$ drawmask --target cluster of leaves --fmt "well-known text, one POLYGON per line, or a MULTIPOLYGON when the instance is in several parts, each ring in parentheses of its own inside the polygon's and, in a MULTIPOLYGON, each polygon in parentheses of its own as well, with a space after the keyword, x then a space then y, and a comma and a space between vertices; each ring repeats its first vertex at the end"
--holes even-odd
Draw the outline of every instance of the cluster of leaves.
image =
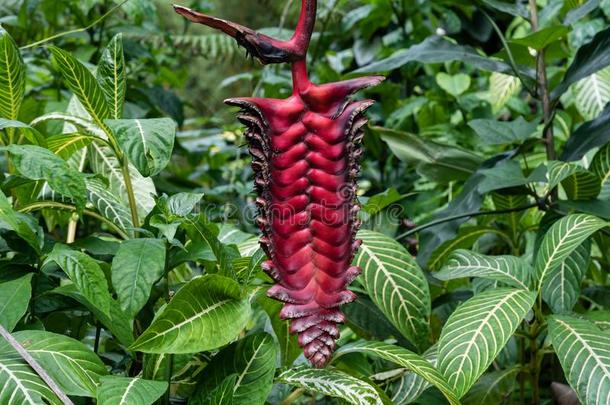
MULTIPOLYGON (((184 120, 184 104, 170 88, 184 87, 185 60, 170 47, 199 45, 198 53, 213 60, 233 55, 236 49, 210 34, 190 34, 187 30, 158 35, 169 6, 144 0, 132 0, 119 8, 121 1, 65 1, 68 7, 56 10, 54 1, 9 1, 0 34, 0 147, 3 153, 0 195, 0 404, 62 403, 62 393, 81 404, 93 398, 100 404, 192 403, 196 404, 337 403, 369 404, 522 402, 535 404, 553 398, 577 398, 585 404, 606 404, 610 395, 610 310, 608 274, 610 269, 610 115, 609 0, 547 0, 535 2, 483 0, 474 4, 458 1, 380 0, 322 1, 310 64, 319 83, 367 72, 385 73, 389 80, 368 94, 379 101, 372 111, 373 124, 367 131, 361 188, 363 243, 354 261, 363 271, 352 287, 360 299, 344 308, 347 316, 335 358, 326 370, 309 369, 287 324, 277 318, 282 305, 264 295, 272 281, 259 268, 265 254, 258 248, 253 220, 252 176, 241 131, 215 114, 184 120), (109 11, 117 13, 88 28, 82 36, 56 38, 55 47, 43 39, 61 29, 100 19, 109 11)), ((216 81, 198 79, 197 90, 209 94, 249 87, 259 96, 280 97, 290 93, 290 74, 285 67, 272 66, 216 81)), ((296 17, 274 1, 254 2, 286 21, 296 17)), ((205 10, 210 4, 194 1, 190 6, 205 10)), ((210 62, 196 62, 193 71, 210 62)))

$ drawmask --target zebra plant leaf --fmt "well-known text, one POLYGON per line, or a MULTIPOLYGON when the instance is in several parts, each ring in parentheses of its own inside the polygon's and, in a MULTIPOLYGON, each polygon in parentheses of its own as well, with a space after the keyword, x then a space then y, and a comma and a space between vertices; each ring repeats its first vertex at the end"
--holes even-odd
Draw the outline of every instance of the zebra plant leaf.
POLYGON ((154 381, 138 378, 134 378, 115 376, 106 376, 101 378, 101 383, 97 392, 97 401, 98 405, 152 405, 164 394, 168 387, 167 382, 161 381, 154 381))
POLYGON ((101 180, 94 178, 90 178, 86 180, 88 200, 93 204, 98 212, 123 230, 127 232, 133 227, 129 208, 112 193, 101 180))
POLYGON ((599 177, 595 174, 589 171, 583 169, 580 171, 571 175, 564 180, 561 183, 569 199, 577 201, 582 200, 590 200, 596 198, 599 194, 601 190, 601 183, 599 177))
POLYGON ((518 94, 521 89, 521 81, 516 77, 497 72, 493 72, 490 76, 489 100, 493 108, 494 113, 499 112, 506 104, 510 98, 518 94))
POLYGON ((601 187, 601 191, 598 197, 601 200, 610 200, 610 143, 608 143, 599 150, 595 156, 591 164, 591 169, 599 178, 601 187))
POLYGON ((579 112, 587 121, 595 119, 601 113, 608 102, 610 102, 610 67, 607 67, 575 83, 573 87, 575 96, 575 103, 579 112))
POLYGON ((56 405, 62 405, 63 403, 47 386, 33 370, 16 354, 10 354, 6 355, 0 355, 0 404, 7 405, 41 405, 45 404, 56 405))
POLYGON ((123 115, 123 109, 126 91, 126 80, 125 61, 123 49, 122 33, 115 35, 104 50, 101 57, 96 74, 97 80, 103 92, 110 109, 110 118, 115 119, 121 119, 123 115))
POLYGON ((470 299, 458 307, 448 319, 442 330, 439 342, 438 369, 443 374, 459 398, 466 394, 493 361, 503 348, 533 305, 536 297, 536 293, 517 289, 500 288, 483 292, 470 299))
MULTIPOLYGON (((407 371, 392 387, 392 391, 391 400, 394 405, 403 405, 411 403, 418 399, 425 390, 432 386, 427 380, 411 371, 407 371)), ((438 355, 438 345, 434 345, 423 353, 422 357, 430 363, 434 368, 436 366, 438 355)))
POLYGON ((361 353, 370 354, 395 363, 408 369, 439 389, 451 404, 458 404, 459 402, 453 389, 446 379, 437 370, 430 362, 421 356, 399 346, 380 342, 371 342, 363 341, 341 347, 336 353, 339 355, 356 352, 361 353))
POLYGON ((296 386, 331 397, 339 398, 351 404, 358 405, 383 405, 383 401, 376 389, 368 383, 341 371, 330 369, 317 369, 302 366, 286 370, 277 377, 277 382, 296 386))
POLYGON ((247 299, 243 294, 239 285, 231 279, 217 275, 207 275, 192 280, 180 289, 165 308, 162 313, 157 316, 149 328, 145 330, 131 347, 131 349, 148 353, 194 353, 202 351, 215 349, 224 345, 236 338, 245 325, 250 313, 250 307, 247 299))
POLYGON ((26 81, 25 72, 25 65, 17 45, 7 31, 0 27, 0 118, 5 118, 9 120, 17 120, 20 108, 24 98, 26 81))
POLYGON ((585 241, 554 269, 549 274, 541 289, 542 297, 550 307, 554 313, 566 313, 571 311, 578 300, 580 294, 582 282, 588 269, 591 250, 591 245, 590 241, 585 241))
POLYGON ((402 245, 390 238, 380 233, 364 230, 359 232, 358 236, 363 242, 354 261, 355 265, 362 269, 361 280, 371 299, 402 334, 414 344, 424 348, 428 339, 429 328, 428 323, 431 307, 428 284, 422 271, 415 261, 402 245))
POLYGON ((161 118, 157 119, 137 119, 115 120, 107 120, 106 123, 114 133, 124 153, 128 156, 129 160, 138 170, 143 176, 148 177, 156 175, 164 169, 169 162, 173 148, 176 132, 176 124, 172 119, 166 118, 161 118))
POLYGON ((86 147, 96 140, 96 138, 90 135, 75 133, 63 134, 53 135, 47 138, 47 146, 50 151, 64 159, 67 160, 77 152, 86 147))
POLYGON ((557 315, 549 318, 549 335, 556 353, 564 370, 567 379, 571 387, 575 389, 582 403, 588 405, 608 404, 610 397, 610 334, 603 331, 589 321, 565 315, 557 315))
POLYGON ((475 384, 468 393, 462 400, 463 404, 468 405, 493 404, 501 404, 513 391, 517 376, 519 373, 519 367, 514 366, 504 370, 493 371, 485 374, 475 384))
POLYGON ((433 274, 435 278, 442 280, 450 280, 468 277, 479 277, 502 282, 507 285, 523 289, 528 289, 530 274, 530 269, 520 258, 513 256, 487 256, 466 250, 456 250, 451 254, 447 263, 439 272, 433 274))
POLYGON ((608 225, 606 222, 594 216, 586 214, 573 214, 565 217, 556 222, 547 232, 542 242, 535 259, 534 270, 534 274, 538 282, 539 288, 545 288, 545 284, 549 283, 549 279, 552 272, 562 263, 587 239, 594 233, 608 225))

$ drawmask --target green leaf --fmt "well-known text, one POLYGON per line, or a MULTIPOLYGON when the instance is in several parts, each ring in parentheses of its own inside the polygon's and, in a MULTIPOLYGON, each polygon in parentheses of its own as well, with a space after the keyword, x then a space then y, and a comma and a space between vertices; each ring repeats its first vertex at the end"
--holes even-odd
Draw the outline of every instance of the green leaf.
POLYGON ((536 132, 537 124, 535 121, 529 122, 525 121, 520 115, 516 120, 509 122, 490 119, 479 119, 471 120, 468 124, 487 145, 503 145, 507 144, 520 143, 531 137, 536 132))
POLYGON ((579 48, 574 59, 567 72, 563 80, 552 92, 552 98, 557 99, 568 89, 570 85, 593 74, 609 65, 610 65, 610 53, 606 51, 610 48, 610 27, 607 28, 597 33, 591 41, 579 48))
POLYGON ((107 103, 102 89, 91 72, 79 61, 69 53, 61 49, 50 45, 49 49, 53 57, 53 62, 55 67, 61 74, 65 81, 66 86, 72 91, 90 115, 97 126, 103 129, 107 128, 103 121, 111 116, 111 112, 107 103))
POLYGON ((542 297, 554 313, 570 313, 580 296, 581 284, 586 274, 589 264, 591 249, 591 245, 590 241, 585 241, 554 269, 549 274, 546 281, 542 286, 541 292, 542 297))
MULTIPOLYGON (((94 397, 101 376, 108 374, 106 367, 96 354, 84 344, 72 338, 45 331, 28 330, 16 332, 12 335, 42 367, 67 395, 94 397)), ((0 344, 0 356, 9 355, 19 355, 7 343, 0 344)))
POLYGON ((487 234, 492 233, 501 234, 496 228, 477 226, 466 226, 461 228, 457 236, 454 238, 443 243, 436 249, 435 249, 427 263, 428 269, 433 270, 437 270, 441 268, 448 256, 453 250, 470 248, 475 244, 478 239, 487 234))
POLYGON ((510 397, 514 389, 516 378, 519 373, 519 366, 514 366, 507 369, 489 372, 484 374, 473 386, 467 395, 462 400, 463 404, 468 405, 495 404, 500 404, 504 402, 506 398, 510 397))
POLYGON ((191 213, 201 201, 204 195, 205 194, 199 193, 184 193, 178 193, 171 196, 167 200, 167 208, 169 214, 174 215, 181 217, 185 217, 191 213))
POLYGON ((101 180, 94 178, 89 178, 86 181, 88 199, 95 207, 100 214, 111 221, 124 231, 129 232, 133 225, 131 221, 131 215, 128 207, 111 192, 101 180))
POLYGON ((610 67, 601 70, 585 78, 580 80, 573 85, 575 102, 578 112, 587 120, 592 120, 598 117, 605 107, 610 101, 610 67))
POLYGON ((277 378, 278 382, 304 388, 307 390, 331 397, 339 398, 351 404, 358 405, 382 405, 383 401, 374 387, 364 381, 338 370, 328 369, 315 369, 303 366, 289 369, 281 373, 277 378))
POLYGON ((207 275, 192 280, 180 289, 163 311, 132 345, 131 349, 148 353, 192 353, 215 349, 224 345, 235 339, 244 327, 250 314, 250 307, 247 299, 243 294, 239 285, 233 280, 217 275, 207 275))
POLYGON ((585 214, 573 214, 565 217, 556 222, 547 232, 537 253, 534 266, 534 274, 538 282, 539 288, 545 288, 545 284, 549 282, 552 272, 562 263, 587 239, 594 233, 608 225, 605 221, 593 216, 585 214))
POLYGON ((33 274, 31 273, 13 280, 0 282, 0 324, 9 331, 13 330, 19 321, 27 311, 32 290, 31 283, 33 274))
POLYGON ((588 0, 583 5, 580 1, 581 6, 571 9, 566 15, 564 22, 565 25, 571 25, 588 14, 596 9, 600 6, 600 0, 588 0))
POLYGON ((590 168, 592 172, 596 174, 601 181, 600 183, 601 187, 601 191, 598 197, 601 200, 610 200, 610 143, 608 143, 598 151, 593 160, 590 168))
POLYGON ((515 38, 510 41, 539 51, 544 49, 556 41, 562 38, 565 38, 569 32, 569 28, 563 25, 556 25, 541 29, 529 35, 522 38, 515 38))
MULTIPOLYGON (((70 114, 59 112, 53 112, 38 117, 32 121, 30 125, 33 127, 46 122, 55 120, 62 121, 66 124, 70 124, 85 133, 102 139, 106 139, 106 134, 98 126, 87 119, 70 114)), ((85 111, 83 114, 89 115, 85 111)), ((79 107, 82 106, 78 101, 79 107)), ((72 99, 70 103, 72 105, 72 99)))
MULTIPOLYGON (((508 64, 500 60, 492 59, 482 55, 471 47, 459 45, 453 43, 443 37, 434 35, 429 37, 422 42, 413 46, 408 49, 399 50, 389 57, 372 63, 357 70, 353 73, 387 72, 401 67, 410 62, 416 61, 422 63, 444 63, 454 61, 462 61, 472 65, 477 68, 490 71, 512 74, 513 70, 508 64)), ((527 70, 526 74, 533 78, 533 73, 527 70)))
POLYGON ((457 97, 467 91, 471 84, 471 80, 469 76, 463 73, 461 73, 454 75, 450 75, 443 72, 439 72, 436 76, 436 81, 439 86, 448 93, 453 96, 457 97))
POLYGON ((480 173, 485 177, 480 183, 478 188, 481 193, 485 194, 492 191, 505 189, 524 185, 530 182, 523 174, 522 168, 519 163, 513 160, 508 160, 497 164, 495 167, 488 169, 481 169, 480 173))
POLYGON ((56 155, 61 157, 62 159, 67 160, 74 154, 80 150, 86 147, 96 140, 96 138, 90 135, 75 133, 63 134, 53 135, 47 138, 47 148, 56 155))
POLYGON ((268 315, 270 323, 280 348, 281 364, 282 366, 289 367, 293 364, 297 357, 302 353, 302 349, 298 346, 297 334, 290 334, 290 323, 280 318, 279 313, 283 306, 281 302, 269 298, 261 294, 257 301, 268 315))
POLYGON ((97 80, 104 94, 110 110, 110 118, 115 119, 121 119, 123 116, 123 107, 125 99, 126 89, 126 78, 125 61, 123 49, 122 34, 120 33, 113 37, 103 52, 96 72, 97 80))
POLYGON ((137 119, 115 120, 105 120, 106 124, 111 128, 123 152, 128 156, 129 160, 138 170, 143 176, 148 177, 156 175, 162 171, 167 165, 170 159, 173 148, 176 131, 176 124, 172 119, 166 118, 160 118, 158 119, 137 119))
POLYGON ((29 221, 27 216, 15 211, 7 198, 0 189, 0 229, 5 229, 12 230, 30 245, 36 252, 40 252, 44 243, 44 235, 42 229, 31 221, 29 221))
POLYGON ((546 176, 548 184, 547 190, 551 190, 558 186, 562 182, 569 177, 575 174, 585 171, 585 169, 577 164, 568 162, 549 161, 547 164, 547 174, 546 176))
POLYGON ((112 299, 108 290, 108 285, 104 273, 96 261, 84 253, 71 249, 65 245, 57 243, 54 247, 51 253, 48 255, 47 260, 56 262, 88 301, 99 309, 104 314, 109 315, 110 307, 110 303, 112 299))
MULTIPOLYGON (((403 405, 415 402, 422 394, 426 390, 432 386, 427 380, 411 371, 407 371, 393 386, 391 397, 392 403, 396 405, 403 405)), ((438 345, 433 345, 421 356, 433 366, 436 366, 438 351, 437 353, 438 345)))
POLYGON ((363 242, 354 260, 354 264, 362 269, 361 281, 371 299, 379 308, 396 328, 410 341, 418 347, 425 347, 428 341, 429 328, 428 321, 431 309, 430 296, 427 281, 422 271, 415 261, 402 245, 390 238, 380 233, 364 230, 357 233, 363 242))
POLYGON ((533 305, 536 297, 536 293, 517 289, 500 288, 487 291, 477 295, 459 306, 455 312, 448 319, 442 330, 439 343, 438 369, 445 375, 457 396, 461 397, 466 394, 493 361, 503 348, 533 305))
POLYGON ((0 358, 0 403, 4 405, 62 405, 63 403, 57 397, 28 365, 17 355, 2 355, 0 358))
POLYGON ((5 118, 10 120, 14 120, 18 119, 20 107, 24 99, 26 80, 26 74, 25 65, 17 45, 7 31, 0 27, 0 118, 5 118))
POLYGON ((498 10, 512 15, 518 17, 529 18, 529 11, 526 5, 522 3, 518 2, 509 2, 498 0, 483 0, 484 3, 498 10))
POLYGON ((528 289, 531 269, 520 258, 513 256, 486 256, 470 251, 460 249, 452 252, 445 266, 438 272, 433 274, 435 278, 446 281, 460 278, 471 277, 478 277, 498 281, 517 288, 528 289))
MULTIPOLYGON (((238 380, 238 374, 233 374, 228 376, 221 382, 215 387, 205 394, 205 396, 199 402, 203 404, 226 405, 232 405, 233 403, 234 390, 238 380)), ((194 401, 190 401, 195 405, 194 401)))
POLYGON ((487 98, 493 108, 493 112, 496 113, 500 111, 512 97, 518 95, 522 88, 521 82, 518 78, 513 76, 495 72, 490 75, 489 82, 489 93, 487 98))
POLYGON ((576 201, 583 200, 590 200, 596 198, 599 194, 601 190, 601 185, 599 177, 593 173, 583 169, 571 175, 562 181, 562 185, 569 199, 576 201))
POLYGON ((593 148, 604 145, 610 141, 610 103, 595 120, 589 121, 579 126, 577 130, 572 133, 565 146, 560 159, 567 161, 579 160, 593 148))
POLYGON ((11 131, 15 129, 19 129, 25 138, 33 144, 41 146, 46 147, 47 141, 43 135, 31 126, 19 121, 0 118, 0 130, 11 131))
POLYGON ((276 345, 271 335, 264 333, 256 333, 248 336, 226 347, 215 356, 202 373, 194 395, 189 399, 195 404, 207 405, 209 402, 202 402, 206 395, 224 382, 227 377, 237 374, 238 378, 234 386, 232 405, 260 405, 264 404, 272 388, 274 374, 277 355, 276 345))
POLYGON ((97 392, 97 405, 151 405, 157 401, 165 392, 168 388, 167 382, 161 381, 152 381, 139 378, 134 378, 115 376, 106 376, 101 378, 101 383, 97 392))
POLYGON ((592 405, 607 403, 610 396, 610 355, 608 349, 610 345, 610 335, 597 328, 592 322, 564 315, 562 316, 554 316, 549 319, 549 335, 556 353, 565 372, 567 380, 576 391, 583 404, 592 405))
POLYGON ((166 250, 164 241, 159 239, 139 238, 122 242, 112 262, 112 282, 117 294, 121 307, 129 317, 134 318, 147 302, 153 285, 164 275, 166 250))
POLYGON ((13 163, 17 171, 23 176, 32 180, 43 180, 47 182, 52 190, 75 201, 78 207, 83 208, 86 202, 86 188, 83 174, 71 168, 63 159, 46 149, 37 146, 29 145, 13 145, 3 148, 11 154, 13 163))
POLYGON ((391 130, 379 127, 373 128, 388 145, 393 153, 402 161, 416 166, 419 173, 431 180, 445 183, 456 180, 465 180, 476 171, 482 162, 482 158, 472 152, 456 147, 425 140, 418 136, 409 133, 391 130))
POLYGON ((451 404, 460 404, 451 386, 447 381, 430 362, 421 356, 399 346, 380 342, 371 342, 362 341, 344 346, 337 351, 337 355, 356 352, 374 355, 383 359, 397 364, 411 371, 439 389, 451 404))

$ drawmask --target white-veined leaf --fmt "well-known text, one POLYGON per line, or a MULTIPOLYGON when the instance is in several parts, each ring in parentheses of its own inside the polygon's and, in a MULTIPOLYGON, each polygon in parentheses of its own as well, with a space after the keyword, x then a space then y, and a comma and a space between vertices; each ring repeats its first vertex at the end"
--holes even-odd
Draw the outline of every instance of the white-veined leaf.
POLYGON ((569 199, 574 201, 595 199, 599 194, 601 190, 601 183, 599 177, 595 174, 584 169, 569 176, 561 183, 569 199))
POLYGON ((17 355, 0 355, 0 404, 5 405, 62 405, 62 402, 57 397, 31 368, 17 355))
POLYGON ((18 119, 19 111, 24 98, 26 81, 25 73, 25 65, 19 50, 12 37, 0 25, 0 117, 12 120, 18 119))
POLYGON ((605 221, 593 216, 585 214, 573 214, 563 218, 558 221, 549 229, 544 238, 535 259, 534 270, 534 275, 538 281, 539 289, 547 283, 552 271, 558 267, 576 249, 588 238, 594 233, 608 225, 605 221))
POLYGON ((610 143, 608 143, 599 150, 595 156, 591 164, 591 169, 598 177, 600 181, 601 187, 601 191, 598 198, 602 200, 610 200, 610 143))
POLYGON ((577 164, 571 162, 549 161, 547 164, 547 172, 546 176, 548 184, 546 189, 550 190, 556 187, 563 181, 567 178, 574 174, 584 171, 585 169, 577 164))
POLYGON ((448 382, 430 362, 421 356, 399 346, 380 342, 362 341, 341 347, 337 352, 337 355, 356 352, 370 354, 398 364, 410 370, 438 388, 445 396, 450 403, 454 404, 458 404, 459 402, 451 386, 448 382))
POLYGON ((19 321, 27 311, 32 289, 31 287, 32 273, 30 273, 21 277, 11 280, 0 282, 0 324, 10 332, 16 326, 19 321))
POLYGON ((490 75, 489 100, 493 108, 494 113, 496 113, 502 109, 509 99, 520 92, 521 88, 521 81, 516 77, 497 72, 494 72, 490 75))
POLYGON ((94 178, 90 178, 86 180, 88 199, 95 207, 100 214, 111 221, 123 230, 127 232, 133 227, 131 220, 131 216, 128 207, 121 201, 105 186, 101 180, 94 178))
POLYGON ((430 296, 427 281, 420 267, 402 245, 385 235, 367 230, 363 230, 358 233, 363 242, 353 263, 362 269, 362 282, 371 299, 381 310, 401 333, 414 344, 422 347, 426 345, 429 331, 428 320, 431 310, 430 296))
POLYGON ((576 106, 581 115, 588 121, 595 119, 601 113, 608 102, 610 102, 610 66, 597 72, 579 81, 573 85, 576 106))
POLYGON ((88 135, 76 133, 72 133, 70 134, 63 134, 53 135, 47 138, 47 146, 50 151, 64 159, 67 160, 78 151, 86 147, 90 144, 95 141, 95 137, 88 135))
POLYGON ((439 272, 432 274, 437 278, 441 280, 450 280, 468 277, 479 277, 502 282, 511 286, 524 289, 528 289, 530 277, 531 269, 524 261, 517 257, 513 256, 486 256, 470 251, 460 249, 452 252, 445 266, 439 272))
MULTIPOLYGON (((40 365, 67 395, 95 397, 96 388, 101 376, 108 374, 106 367, 93 351, 82 343, 69 337, 45 331, 26 330, 16 332, 12 335, 40 365)), ((0 343, 0 356, 7 355, 19 355, 7 343, 0 343)))
POLYGON ((585 241, 554 269, 549 274, 546 281, 542 286, 541 293, 543 298, 554 313, 565 313, 570 312, 578 300, 581 289, 581 284, 586 274, 589 263, 591 249, 591 245, 590 241, 585 241))
POLYGON ((34 127, 45 122, 55 120, 62 121, 73 126, 73 128, 66 132, 74 132, 74 128, 81 129, 88 134, 98 137, 102 139, 106 139, 105 133, 94 124, 88 120, 84 118, 66 113, 58 112, 53 112, 38 117, 29 124, 34 127))
POLYGON ((551 317, 549 321, 549 336, 566 375, 568 381, 578 394, 580 400, 587 405, 610 404, 610 334, 599 329, 592 322, 564 315, 551 317))
POLYGON ((154 381, 138 378, 134 378, 115 376, 106 376, 101 378, 101 383, 97 391, 97 405, 152 405, 164 394, 168 386, 166 381, 154 381))
POLYGON ((517 289, 500 288, 487 291, 475 296, 459 306, 447 321, 442 330, 439 342, 438 368, 447 379, 458 397, 463 397, 490 365, 506 344, 533 305, 536 297, 536 293, 517 289))
POLYGON ((301 366, 284 371, 278 376, 277 381, 282 383, 296 386, 328 396, 339 398, 351 404, 358 405, 382 405, 383 402, 379 394, 373 386, 366 382, 341 371, 332 369, 317 369, 301 366))
MULTIPOLYGON (((403 405, 411 403, 417 400, 425 390, 432 386, 427 380, 411 371, 407 371, 399 380, 399 381, 393 384, 391 394, 391 400, 394 405, 403 405)), ((438 355, 438 345, 434 345, 423 353, 422 357, 430 363, 434 368, 436 366, 438 355)))
POLYGON ((517 376, 519 373, 519 366, 514 366, 504 370, 499 370, 486 373, 475 383, 467 395, 463 398, 462 403, 465 405, 502 404, 513 391, 517 376))
POLYGON ((110 109, 110 118, 115 119, 121 119, 123 115, 123 108, 126 91, 126 80, 125 61, 123 49, 122 34, 120 33, 113 37, 103 52, 96 73, 97 80, 103 92, 110 109))
POLYGON ((218 348, 234 340, 245 326, 250 313, 250 306, 239 285, 234 281, 228 278, 212 274, 194 279, 181 288, 165 308, 162 313, 157 316, 149 328, 144 331, 132 346, 131 349, 148 353, 193 353, 218 348))

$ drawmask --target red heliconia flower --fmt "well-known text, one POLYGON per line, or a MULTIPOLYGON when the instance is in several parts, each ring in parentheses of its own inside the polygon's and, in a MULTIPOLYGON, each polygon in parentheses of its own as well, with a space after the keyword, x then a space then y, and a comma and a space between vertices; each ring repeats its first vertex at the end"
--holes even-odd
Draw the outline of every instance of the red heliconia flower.
POLYGON ((288 99, 238 98, 226 100, 227 104, 240 107, 243 111, 237 118, 249 128, 246 134, 253 159, 252 166, 256 174, 255 183, 258 194, 259 225, 263 233, 261 245, 270 259, 262 267, 277 282, 268 292, 269 296, 285 303, 279 316, 291 320, 290 331, 298 334, 298 341, 313 366, 324 367, 332 356, 339 333, 338 325, 346 320, 339 307, 356 299, 356 295, 346 288, 361 271, 350 264, 360 243, 355 238, 359 225, 356 192, 363 127, 366 123, 365 111, 374 103, 370 100, 352 102, 350 96, 359 90, 379 84, 384 77, 366 77, 324 85, 315 85, 309 81, 306 66, 306 55, 316 18, 316 0, 302 0, 301 16, 293 37, 287 41, 280 41, 240 25, 177 6, 176 11, 190 20, 218 29, 232 37, 263 63, 291 63, 294 92, 288 99))

